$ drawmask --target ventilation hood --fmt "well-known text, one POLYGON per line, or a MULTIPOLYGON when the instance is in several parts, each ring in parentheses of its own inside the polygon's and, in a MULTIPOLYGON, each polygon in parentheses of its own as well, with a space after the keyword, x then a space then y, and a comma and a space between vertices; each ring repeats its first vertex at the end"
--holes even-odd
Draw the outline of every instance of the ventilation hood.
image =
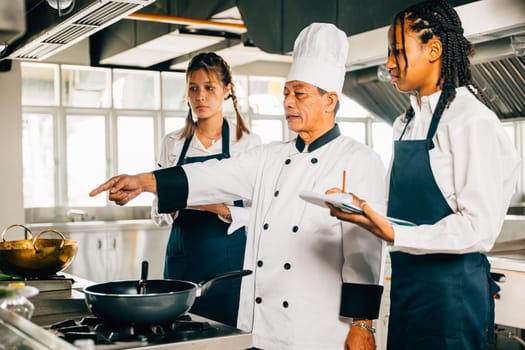
MULTIPOLYGON (((497 115, 500 120, 507 120, 525 117, 525 57, 521 57, 510 54, 509 56, 489 61, 472 64, 472 74, 474 83, 480 88, 487 99, 487 104, 497 115)), ((389 82, 384 82, 378 79, 377 72, 377 67, 370 67, 365 69, 348 72, 346 78, 343 92, 361 105, 374 115, 392 124, 394 119, 405 111, 409 103, 409 94, 401 93, 389 82)))
POLYGON ((73 8, 65 15, 50 7, 46 1, 41 1, 32 8, 27 8, 27 32, 15 45, 10 45, 4 58, 40 61, 70 46, 132 13, 155 1, 156 0, 77 0, 72 2, 73 8))

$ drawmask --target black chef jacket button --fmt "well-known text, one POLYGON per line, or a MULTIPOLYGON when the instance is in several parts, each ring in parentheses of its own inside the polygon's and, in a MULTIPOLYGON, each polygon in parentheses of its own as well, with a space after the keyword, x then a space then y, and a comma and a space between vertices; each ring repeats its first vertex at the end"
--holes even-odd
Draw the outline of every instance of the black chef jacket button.
POLYGON ((284 301, 282 304, 284 308, 288 308, 289 305, 287 301, 284 301))
POLYGON ((289 270, 291 267, 292 266, 288 263, 286 263, 285 262, 284 267, 285 270, 289 270))
POLYGON ((293 226, 292 230, 294 233, 298 231, 299 229, 299 227, 297 226, 293 226))
POLYGON ((258 267, 262 267, 263 266, 263 262, 264 261, 261 260, 257 261, 257 265, 258 267))
POLYGON ((318 159, 316 158, 312 158, 311 161, 312 164, 316 164, 318 161, 318 159))
POLYGON ((269 228, 269 224, 267 223, 266 222, 263 226, 263 229, 266 230, 269 228))
POLYGON ((292 159, 286 159, 285 164, 290 164, 291 160, 292 159))
POLYGON ((274 192, 274 197, 277 197, 279 195, 279 191, 278 190, 274 192))
POLYGON ((258 297, 255 299, 255 300, 257 304, 260 304, 262 302, 262 298, 258 297))

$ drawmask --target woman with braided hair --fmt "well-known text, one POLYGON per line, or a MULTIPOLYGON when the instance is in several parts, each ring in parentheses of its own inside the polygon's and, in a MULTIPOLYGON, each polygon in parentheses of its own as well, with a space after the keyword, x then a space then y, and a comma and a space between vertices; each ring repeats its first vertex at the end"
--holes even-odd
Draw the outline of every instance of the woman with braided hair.
POLYGON ((389 194, 387 215, 413 222, 417 226, 394 226, 370 204, 354 195, 354 203, 363 209, 363 214, 347 214, 331 206, 331 214, 343 220, 356 223, 389 243, 392 270, 388 343, 388 350, 415 350, 486 349, 493 339, 494 310, 493 295, 498 288, 490 276, 490 266, 484 253, 491 249, 499 233, 518 178, 520 159, 496 115, 482 103, 481 91, 472 82, 469 58, 473 53, 472 44, 464 37, 461 22, 455 10, 444 1, 430 0, 409 7, 396 15, 389 30, 389 51, 387 65, 392 81, 400 92, 410 92, 410 108, 394 122, 394 154, 390 169, 389 194))
MULTIPOLYGON (((238 109, 231 69, 222 57, 212 52, 198 54, 192 58, 186 71, 187 95, 189 109, 184 128, 167 134, 163 141, 157 168, 162 168, 214 159, 228 158, 261 144, 260 136, 250 133, 238 109), (223 116, 223 102, 231 97, 236 116, 236 124, 231 123, 223 116), (193 112, 198 117, 194 121, 193 112)), ((214 275, 242 268, 246 241, 245 225, 249 222, 248 208, 243 208, 242 201, 231 203, 221 203, 188 208, 169 214, 158 214, 158 200, 155 198, 152 208, 152 220, 159 225, 172 225, 166 253, 164 278, 189 280, 197 283, 214 275)), ((191 312, 236 327, 240 288, 240 279, 221 282, 204 295, 198 298, 192 306, 191 312)))

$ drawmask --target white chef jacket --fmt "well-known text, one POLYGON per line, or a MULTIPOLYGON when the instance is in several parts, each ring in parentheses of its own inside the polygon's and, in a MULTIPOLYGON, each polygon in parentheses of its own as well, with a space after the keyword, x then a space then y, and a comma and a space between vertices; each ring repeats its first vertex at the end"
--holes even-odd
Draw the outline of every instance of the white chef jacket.
MULTIPOLYGON (((433 140, 435 147, 429 152, 431 168, 438 186, 454 214, 445 217, 433 225, 421 225, 416 227, 394 226, 395 240, 390 249, 414 254, 487 252, 491 249, 499 234, 519 176, 520 162, 518 153, 495 114, 482 103, 464 87, 460 87, 453 102, 443 113, 433 140)), ((422 97, 420 108, 415 97, 411 95, 411 103, 415 113, 402 139, 406 140, 425 139, 436 106, 441 92, 437 92, 429 96, 422 97)), ((394 140, 398 140, 405 125, 405 119, 403 115, 395 120, 393 133, 394 140)))
MULTIPOLYGON (((167 134, 163 139, 157 165, 157 169, 175 166, 179 160, 185 139, 181 139, 183 128, 167 134)), ((234 156, 246 151, 262 143, 260 136, 251 132, 249 135, 245 133, 240 140, 236 141, 236 125, 227 119, 229 128, 230 146, 230 155, 234 156)), ((203 145, 197 137, 193 137, 187 150, 186 157, 207 156, 222 153, 222 138, 218 140, 208 148, 203 145)), ((243 226, 247 226, 249 219, 249 211, 242 207, 236 207, 232 205, 228 205, 232 218, 232 220, 226 233, 231 234, 243 226)), ((151 213, 152 221, 159 226, 164 226, 171 225, 178 214, 178 212, 173 216, 170 214, 162 214, 158 213, 158 199, 155 197, 152 204, 151 213)), ((224 219, 218 216, 223 222, 224 219)))
MULTIPOLYGON (((365 306, 368 292, 352 293, 357 299, 349 301, 345 286, 355 289, 357 283, 377 288, 381 278, 385 248, 383 241, 354 224, 341 221, 329 215, 329 210, 303 201, 299 196, 300 191, 307 190, 323 193, 329 188, 341 186, 343 170, 347 171, 347 190, 376 203, 385 203, 385 170, 380 158, 367 147, 348 137, 339 136, 327 143, 314 146, 319 139, 301 152, 298 147, 302 140, 264 145, 231 159, 184 165, 183 170, 187 177, 187 204, 192 205, 220 202, 240 198, 252 200, 244 266, 255 273, 243 278, 239 310, 238 327, 253 333, 254 346, 268 350, 333 350, 342 350, 350 326, 338 317, 359 315, 339 313, 349 304, 358 309, 365 306)), ((170 196, 186 190, 169 188, 156 176, 161 207, 169 211, 170 196)), ((166 179, 174 178, 171 174, 166 179)))

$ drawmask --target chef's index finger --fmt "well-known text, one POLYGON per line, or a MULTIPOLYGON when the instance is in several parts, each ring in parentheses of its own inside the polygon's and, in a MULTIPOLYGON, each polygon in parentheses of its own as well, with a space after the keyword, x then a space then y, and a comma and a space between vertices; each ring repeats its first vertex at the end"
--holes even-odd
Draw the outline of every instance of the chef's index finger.
POLYGON ((108 180, 104 183, 100 185, 89 193, 89 197, 93 197, 105 191, 110 190, 113 192, 117 191, 121 188, 119 186, 118 188, 119 176, 115 176, 108 180))

